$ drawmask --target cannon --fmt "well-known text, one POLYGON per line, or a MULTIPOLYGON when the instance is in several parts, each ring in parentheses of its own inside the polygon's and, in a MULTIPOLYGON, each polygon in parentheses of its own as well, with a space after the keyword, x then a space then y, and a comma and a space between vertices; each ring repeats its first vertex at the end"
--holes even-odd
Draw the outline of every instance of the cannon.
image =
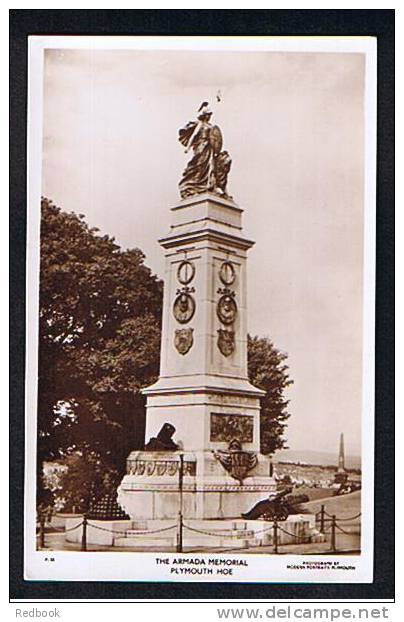
POLYGON ((285 497, 290 494, 291 490, 289 487, 287 489, 280 491, 261 501, 256 504, 247 512, 240 515, 247 520, 256 520, 260 518, 269 521, 275 520, 280 521, 284 521, 288 518, 290 511, 290 507, 285 497))
POLYGON ((334 495, 338 496, 351 493, 361 489, 361 485, 359 482, 347 481, 343 483, 342 483, 338 489, 334 492, 334 495))
POLYGON ((289 514, 304 513, 308 511, 301 507, 301 504, 307 503, 309 500, 309 496, 306 494, 291 494, 286 496, 284 500, 289 509, 289 514))
POLYGON ((176 430, 173 424, 166 422, 162 427, 156 437, 152 437, 145 446, 144 449, 146 451, 174 451, 179 449, 179 445, 173 441, 172 437, 176 430))

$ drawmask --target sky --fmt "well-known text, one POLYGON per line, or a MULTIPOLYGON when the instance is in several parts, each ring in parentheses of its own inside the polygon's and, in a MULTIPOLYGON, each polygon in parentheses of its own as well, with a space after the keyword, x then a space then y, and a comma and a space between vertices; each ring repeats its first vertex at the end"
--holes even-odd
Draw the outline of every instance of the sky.
POLYGON ((289 448, 337 452, 340 433, 344 431, 346 454, 360 454, 361 434, 363 197, 364 171, 364 55, 358 53, 220 52, 53 49, 45 52, 42 193, 64 210, 84 214, 89 224, 114 237, 123 248, 140 247, 146 255, 146 264, 162 278, 165 258, 157 240, 170 230, 170 207, 179 201, 178 183, 188 158, 178 140, 178 129, 194 118, 201 101, 209 101, 213 112, 212 122, 221 126, 225 148, 233 159, 227 190, 243 210, 244 233, 256 242, 248 257, 248 332, 271 338, 276 347, 287 353, 293 386, 288 390, 290 419, 286 436, 289 448), (214 97, 220 89, 221 102, 214 97))

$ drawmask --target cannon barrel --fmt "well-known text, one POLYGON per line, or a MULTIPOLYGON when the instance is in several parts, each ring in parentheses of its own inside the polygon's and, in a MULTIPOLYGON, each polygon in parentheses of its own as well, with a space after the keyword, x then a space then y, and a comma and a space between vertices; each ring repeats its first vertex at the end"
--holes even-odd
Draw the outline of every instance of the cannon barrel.
POLYGON ((287 504, 291 506, 298 505, 303 503, 307 503, 309 500, 309 496, 306 494, 301 494, 299 495, 289 495, 284 499, 287 504))

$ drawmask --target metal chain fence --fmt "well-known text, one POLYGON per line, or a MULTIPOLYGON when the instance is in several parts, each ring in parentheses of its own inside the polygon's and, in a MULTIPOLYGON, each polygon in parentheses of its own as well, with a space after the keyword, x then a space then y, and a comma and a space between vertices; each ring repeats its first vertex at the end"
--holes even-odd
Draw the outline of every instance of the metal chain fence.
MULTIPOLYGON (((245 530, 233 530, 233 533, 225 529, 220 529, 213 531, 193 527, 183 522, 181 514, 177 523, 157 529, 145 530, 131 530, 130 535, 145 536, 165 533, 177 528, 177 552, 182 552, 183 548, 182 541, 182 529, 207 536, 234 539, 249 539, 268 532, 273 531, 272 542, 273 553, 278 554, 280 542, 279 533, 283 533, 293 539, 293 543, 300 544, 310 536, 303 534, 295 534, 284 528, 276 519, 267 527, 257 530, 246 530, 252 534, 243 533, 245 530)), ((316 522, 320 522, 320 534, 330 536, 330 552, 337 552, 336 531, 348 536, 360 535, 358 533, 344 529, 337 523, 351 521, 360 518, 361 512, 352 517, 338 517, 327 513, 322 507, 322 511, 316 514, 316 522), (325 525, 326 521, 330 523, 326 529, 325 525)), ((128 537, 128 531, 114 530, 91 523, 85 515, 82 521, 73 527, 65 529, 63 533, 67 533, 82 528, 81 541, 81 551, 87 551, 87 527, 116 535, 128 537)), ((39 539, 41 548, 46 548, 46 535, 44 527, 44 521, 40 521, 39 539)))

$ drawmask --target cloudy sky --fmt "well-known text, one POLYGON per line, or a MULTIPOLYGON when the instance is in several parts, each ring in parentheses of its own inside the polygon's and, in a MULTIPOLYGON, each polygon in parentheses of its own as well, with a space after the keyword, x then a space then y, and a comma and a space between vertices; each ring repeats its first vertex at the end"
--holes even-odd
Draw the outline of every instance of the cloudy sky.
POLYGON ((289 447, 337 452, 339 433, 344 432, 347 453, 360 454, 362 322, 362 277, 364 94, 364 55, 356 53, 218 52, 54 49, 45 53, 43 171, 43 194, 65 210, 83 213, 90 224, 113 236, 124 247, 139 247, 145 252, 147 264, 162 277, 164 255, 156 240, 169 230, 170 207, 179 200, 177 184, 188 158, 177 140, 178 128, 193 119, 201 101, 210 100, 214 112, 213 121, 220 126, 233 163, 229 178, 229 192, 243 209, 245 234, 257 241, 249 256, 249 332, 269 336, 289 357, 290 373, 296 384, 287 392, 290 399, 289 447), (214 101, 220 88, 222 101, 214 101))

